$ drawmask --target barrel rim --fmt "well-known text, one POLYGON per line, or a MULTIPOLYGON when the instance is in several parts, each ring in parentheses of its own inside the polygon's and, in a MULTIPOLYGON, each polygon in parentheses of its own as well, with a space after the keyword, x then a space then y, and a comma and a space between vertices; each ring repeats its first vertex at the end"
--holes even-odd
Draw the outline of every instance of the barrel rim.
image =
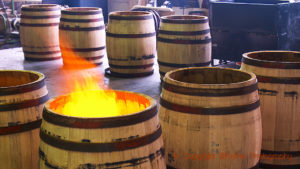
POLYGON ((149 12, 145 11, 115 11, 110 13, 109 14, 109 19, 122 20, 144 20, 153 19, 153 14, 149 12))
POLYGON ((209 67, 190 67, 188 68, 181 68, 170 71, 166 73, 163 79, 163 82, 166 82, 175 85, 181 86, 185 86, 190 88, 201 89, 222 89, 239 88, 244 86, 248 86, 254 83, 257 83, 256 75, 254 73, 236 69, 229 68, 209 67), (250 75, 250 79, 244 81, 232 83, 224 84, 201 84, 184 82, 176 80, 170 77, 171 74, 180 71, 188 70, 192 70, 194 69, 212 69, 227 70, 231 71, 238 72, 250 75))
POLYGON ((129 114, 117 116, 109 117, 83 117, 64 115, 56 112, 50 108, 50 103, 51 103, 59 97, 69 96, 68 95, 70 94, 63 95, 56 97, 53 98, 48 101, 47 102, 44 107, 47 109, 47 112, 52 113, 58 116, 70 118, 73 120, 77 120, 75 119, 82 120, 89 120, 91 119, 96 121, 98 120, 102 121, 101 120, 109 121, 112 120, 112 121, 125 119, 129 117, 137 115, 141 113, 149 111, 156 107, 157 103, 156 100, 149 96, 144 94, 130 91, 118 90, 111 90, 109 91, 114 91, 128 93, 139 95, 146 98, 150 103, 150 105, 145 109, 141 111, 129 114))
POLYGON ((161 18, 163 19, 172 20, 199 20, 208 19, 208 18, 207 16, 191 15, 170 15, 166 16, 162 16, 161 18))
POLYGON ((167 15, 169 16, 165 16, 161 17, 162 22, 165 23, 176 23, 181 24, 179 23, 186 24, 200 23, 204 23, 208 22, 208 18, 207 16, 191 15, 167 15))
POLYGON ((29 11, 33 12, 34 11, 55 11, 60 10, 60 6, 56 4, 30 4, 26 5, 22 5, 21 10, 29 11))
POLYGON ((108 15, 116 16, 114 15, 119 16, 125 17, 136 16, 144 16, 153 15, 149 12, 145 11, 116 11, 112 12, 108 15))
POLYGON ((25 87, 28 87, 41 82, 44 81, 45 77, 46 76, 42 73, 36 71, 26 70, 0 70, 0 74, 2 72, 15 72, 26 73, 30 73, 38 76, 38 80, 37 78, 36 80, 29 83, 25 83, 20 85, 11 86, 3 87, 0 86, 0 91, 4 91, 9 90, 17 89, 25 87))
POLYGON ((93 7, 70 7, 72 8, 67 8, 62 10, 62 11, 67 12, 80 12, 78 13, 85 12, 98 12, 96 11, 102 12, 102 9, 101 8, 93 7))
POLYGON ((93 7, 70 7, 72 8, 67 8, 62 10, 62 11, 66 11, 79 12, 85 12, 98 11, 102 11, 102 9, 101 8, 93 7))
POLYGON ((243 58, 242 62, 248 65, 250 65, 267 68, 271 68, 286 69, 300 69, 300 62, 279 61, 265 60, 253 58, 248 55, 260 53, 296 53, 300 54, 300 52, 299 51, 295 51, 277 50, 263 50, 261 51, 255 51, 249 52, 242 54, 243 58))

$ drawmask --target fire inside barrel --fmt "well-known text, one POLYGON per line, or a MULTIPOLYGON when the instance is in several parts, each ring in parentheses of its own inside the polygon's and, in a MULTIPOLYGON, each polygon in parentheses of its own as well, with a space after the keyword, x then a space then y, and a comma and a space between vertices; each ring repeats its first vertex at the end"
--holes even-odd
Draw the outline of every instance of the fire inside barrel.
POLYGON ((143 110, 151 104, 146 98, 130 93, 126 93, 117 91, 109 90, 82 90, 84 91, 75 92, 67 96, 62 96, 58 97, 55 101, 51 102, 50 108, 61 114, 70 116, 85 117, 108 117, 124 115, 135 113, 143 110))

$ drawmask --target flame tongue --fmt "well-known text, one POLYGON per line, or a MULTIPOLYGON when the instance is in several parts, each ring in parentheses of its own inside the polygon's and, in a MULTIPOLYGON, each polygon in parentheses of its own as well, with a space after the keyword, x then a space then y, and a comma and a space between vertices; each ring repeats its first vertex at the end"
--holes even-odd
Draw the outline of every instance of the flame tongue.
POLYGON ((81 78, 80 77, 81 81, 76 81, 75 86, 75 91, 69 95, 60 97, 51 103, 50 104, 50 108, 59 113, 64 115, 82 117, 110 117, 123 115, 135 113, 143 110, 151 104, 146 98, 132 93, 124 93, 111 90, 104 90, 100 87, 95 79, 92 76, 86 75, 81 78))
MULTIPOLYGON (((91 75, 91 72, 85 72, 80 69, 87 68, 95 68, 94 64, 78 56, 72 51, 62 51, 64 63, 67 69, 70 68, 75 70, 76 74, 70 76, 70 72, 66 72, 71 79, 67 79, 66 83, 68 87, 73 93, 67 96, 60 96, 50 103, 50 108, 56 112, 64 115, 82 117, 108 117, 124 115, 138 112, 143 110, 150 105, 150 101, 142 96, 131 93, 121 92, 110 90, 105 90, 104 91, 105 87, 100 87, 98 83, 99 82, 103 83, 103 75, 91 75)), ((69 43, 61 39, 60 43, 64 46, 71 46, 72 48, 76 48, 69 43)))

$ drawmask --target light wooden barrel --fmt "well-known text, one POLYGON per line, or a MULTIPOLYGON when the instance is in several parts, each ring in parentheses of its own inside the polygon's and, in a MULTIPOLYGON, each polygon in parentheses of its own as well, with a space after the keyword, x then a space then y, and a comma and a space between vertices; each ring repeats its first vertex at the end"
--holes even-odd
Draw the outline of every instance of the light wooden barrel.
POLYGON ((43 61, 59 59, 61 58, 61 54, 59 44, 59 27, 60 11, 60 7, 57 5, 43 4, 38 5, 23 5, 21 9, 20 34, 20 39, 24 54, 26 60, 39 61, 43 61))
POLYGON ((193 15, 189 16, 168 16, 162 17, 162 19, 158 37, 158 41, 157 54, 158 57, 159 71, 162 78, 166 72, 179 68, 192 67, 196 67, 209 66, 211 62, 211 40, 210 29, 208 23, 208 18, 204 16, 198 16, 193 15))
POLYGON ((124 168, 132 169, 136 168, 155 169, 165 169, 164 150, 162 138, 161 134, 162 132, 157 114, 157 108, 155 100, 147 96, 140 94, 130 92, 116 91, 117 97, 126 100, 130 97, 135 99, 149 102, 150 106, 144 110, 133 114, 106 118, 89 118, 66 116, 59 114, 50 109, 50 105, 55 102, 59 102, 67 97, 63 96, 51 100, 46 103, 43 115, 43 119, 40 135, 41 139, 39 152, 40 160, 39 159, 40 169, 65 168, 71 169, 104 168, 124 168))
POLYGON ((102 59, 105 54, 105 27, 101 8, 94 8, 83 7, 79 8, 70 8, 62 10, 62 15, 60 21, 59 34, 60 44, 64 65, 85 65, 91 63, 98 65, 102 65, 102 59), (90 62, 86 62, 86 60, 90 62))
POLYGON ((0 73, 0 169, 38 169, 38 162, 39 128, 41 124, 42 112, 44 104, 48 99, 48 94, 44 79, 44 75, 40 73, 31 71, 1 70, 0 73))
POLYGON ((298 96, 300 92, 300 52, 284 51, 257 51, 257 52, 244 53, 241 69, 244 70, 255 73, 258 80, 259 93, 261 100, 262 124, 263 129, 262 144, 261 166, 265 168, 278 169, 300 169, 300 102, 298 96))
POLYGON ((111 74, 114 75, 124 77, 135 77, 151 75, 153 71, 154 60, 156 51, 156 35, 154 22, 152 13, 146 12, 142 12, 132 11, 130 12, 113 12, 109 14, 109 20, 107 30, 107 40, 106 38, 107 46, 107 53, 110 69, 111 74))
POLYGON ((163 137, 166 151, 165 155, 168 166, 179 169, 222 169, 226 168, 235 169, 243 169, 256 168, 259 160, 259 156, 261 148, 261 119, 259 99, 255 74, 232 69, 212 68, 194 68, 183 68, 168 72, 164 78, 160 102, 159 115, 163 131, 163 137))

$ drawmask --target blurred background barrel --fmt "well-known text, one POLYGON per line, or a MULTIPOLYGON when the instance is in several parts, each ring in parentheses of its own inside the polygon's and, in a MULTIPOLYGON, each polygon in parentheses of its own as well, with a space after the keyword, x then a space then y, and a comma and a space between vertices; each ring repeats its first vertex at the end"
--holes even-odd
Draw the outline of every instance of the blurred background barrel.
POLYGON ((211 61, 211 39, 209 26, 208 22, 208 18, 204 16, 166 16, 161 18, 162 19, 158 37, 158 41, 157 54, 160 74, 162 78, 167 71, 173 70, 177 68, 192 67, 209 66, 211 61))
POLYGON ((293 169, 300 168, 300 103, 298 94, 300 93, 300 52, 284 51, 260 51, 256 52, 245 53, 243 56, 243 61, 241 69, 244 70, 255 73, 258 80, 259 93, 261 101, 262 123, 263 131, 261 164, 263 168, 276 168, 293 169), (267 158, 268 156, 275 158, 267 158))
MULTIPOLYGON (((140 94, 130 92, 116 91, 117 98, 124 98, 118 100, 125 102, 127 99, 136 100, 141 104, 146 101, 149 106, 144 110, 131 114, 126 115, 102 118, 101 117, 93 118, 78 117, 62 115, 50 108, 52 104, 63 103, 67 96, 61 96, 47 102, 43 114, 43 119, 40 136, 41 140, 39 153, 40 157, 39 163, 41 169, 48 169, 50 165, 53 168, 75 168, 79 169, 98 168, 126 168, 133 169, 137 168, 152 169, 165 169, 164 150, 161 133, 162 133, 157 111, 156 101, 150 97, 140 94)), ((94 110, 97 112, 100 110, 94 110)))
POLYGON ((20 34, 21 44, 23 49, 24 55, 26 60, 39 61, 43 61, 59 59, 61 58, 61 54, 59 44, 59 31, 60 7, 57 5, 53 5, 42 4, 38 5, 24 5, 21 9, 20 34))
POLYGON ((60 21, 59 34, 60 45, 64 64, 68 66, 75 65, 79 66, 83 66, 87 64, 87 62, 81 60, 84 59, 96 65, 102 65, 102 60, 105 55, 106 51, 105 42, 105 27, 101 8, 93 8, 83 7, 81 8, 70 8, 62 10, 62 16, 60 21))
POLYGON ((42 112, 44 104, 48 99, 48 92, 44 80, 44 75, 40 73, 31 71, 1 70, 0 73, 0 169, 38 169, 38 162, 39 128, 41 124, 42 112))
POLYGON ((222 169, 226 168, 235 169, 248 169, 256 167, 258 164, 261 146, 261 122, 260 105, 255 74, 233 69, 213 68, 194 68, 178 69, 168 72, 164 78, 160 102, 159 115, 163 131, 163 135, 166 152, 166 157, 167 165, 179 169, 222 169))
POLYGON ((153 14, 148 12, 142 12, 133 11, 129 12, 114 12, 110 13, 109 17, 109 21, 107 29, 107 37, 106 41, 107 45, 107 54, 109 62, 110 70, 111 74, 114 75, 124 77, 135 77, 151 75, 153 71, 154 60, 156 51, 156 35, 155 26, 153 18, 153 14))

